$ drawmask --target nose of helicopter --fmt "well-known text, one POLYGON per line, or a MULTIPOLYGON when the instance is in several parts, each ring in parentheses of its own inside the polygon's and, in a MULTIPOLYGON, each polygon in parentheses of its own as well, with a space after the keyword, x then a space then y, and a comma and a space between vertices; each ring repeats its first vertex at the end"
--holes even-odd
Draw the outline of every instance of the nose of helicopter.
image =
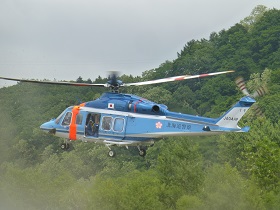
POLYGON ((55 124, 54 120, 51 120, 51 121, 43 123, 40 127, 41 131, 42 129, 43 131, 51 134, 55 134, 56 133, 55 124))

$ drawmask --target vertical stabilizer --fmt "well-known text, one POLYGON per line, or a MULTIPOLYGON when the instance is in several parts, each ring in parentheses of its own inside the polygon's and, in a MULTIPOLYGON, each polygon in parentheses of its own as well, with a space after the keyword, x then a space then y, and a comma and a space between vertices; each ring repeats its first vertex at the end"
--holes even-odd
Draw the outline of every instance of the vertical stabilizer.
POLYGON ((216 124, 221 127, 223 127, 235 129, 239 129, 238 122, 247 111, 256 101, 252 98, 248 96, 246 96, 242 98, 229 110, 221 117, 218 119, 216 124))

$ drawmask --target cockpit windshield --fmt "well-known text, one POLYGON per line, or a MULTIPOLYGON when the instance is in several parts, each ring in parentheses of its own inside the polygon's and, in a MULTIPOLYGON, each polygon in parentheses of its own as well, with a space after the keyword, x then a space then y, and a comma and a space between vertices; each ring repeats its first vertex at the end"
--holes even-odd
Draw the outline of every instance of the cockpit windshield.
POLYGON ((66 109, 56 118, 55 123, 58 124, 59 124, 60 121, 62 117, 65 113, 67 109, 66 109))

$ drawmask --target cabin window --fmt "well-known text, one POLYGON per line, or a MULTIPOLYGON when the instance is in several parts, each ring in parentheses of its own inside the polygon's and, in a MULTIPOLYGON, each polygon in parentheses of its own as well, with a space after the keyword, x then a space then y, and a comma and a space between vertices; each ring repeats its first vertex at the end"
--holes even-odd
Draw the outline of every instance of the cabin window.
POLYGON ((62 124, 63 126, 70 125, 72 116, 72 113, 71 112, 67 112, 62 122, 62 124))
POLYGON ((103 117, 102 122, 102 129, 105 130, 111 130, 112 122, 112 117, 103 117))
POLYGON ((81 125, 83 120, 83 116, 80 112, 76 117, 76 124, 81 125))
POLYGON ((114 125, 113 130, 117 132, 122 132, 124 127, 124 119, 122 118, 115 118, 114 123, 114 125))

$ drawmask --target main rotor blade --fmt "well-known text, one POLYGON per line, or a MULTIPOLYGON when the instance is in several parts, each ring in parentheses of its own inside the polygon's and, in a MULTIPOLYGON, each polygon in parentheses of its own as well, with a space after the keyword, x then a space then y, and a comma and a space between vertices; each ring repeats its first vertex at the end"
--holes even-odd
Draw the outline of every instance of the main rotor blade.
POLYGON ((6 77, 0 77, 0 79, 8 80, 12 81, 25 82, 33 83, 48 84, 60 85, 77 86, 93 86, 108 87, 108 84, 96 84, 82 83, 68 82, 64 82, 48 81, 31 80, 25 79, 8 78, 6 77))
POLYGON ((184 80, 196 78, 200 78, 204 77, 217 75, 222 74, 235 72, 233 70, 229 70, 229 71, 218 72, 202 74, 198 75, 185 75, 172 77, 160 79, 148 81, 132 83, 123 84, 123 86, 137 86, 153 84, 163 83, 167 82, 176 81, 184 80))

